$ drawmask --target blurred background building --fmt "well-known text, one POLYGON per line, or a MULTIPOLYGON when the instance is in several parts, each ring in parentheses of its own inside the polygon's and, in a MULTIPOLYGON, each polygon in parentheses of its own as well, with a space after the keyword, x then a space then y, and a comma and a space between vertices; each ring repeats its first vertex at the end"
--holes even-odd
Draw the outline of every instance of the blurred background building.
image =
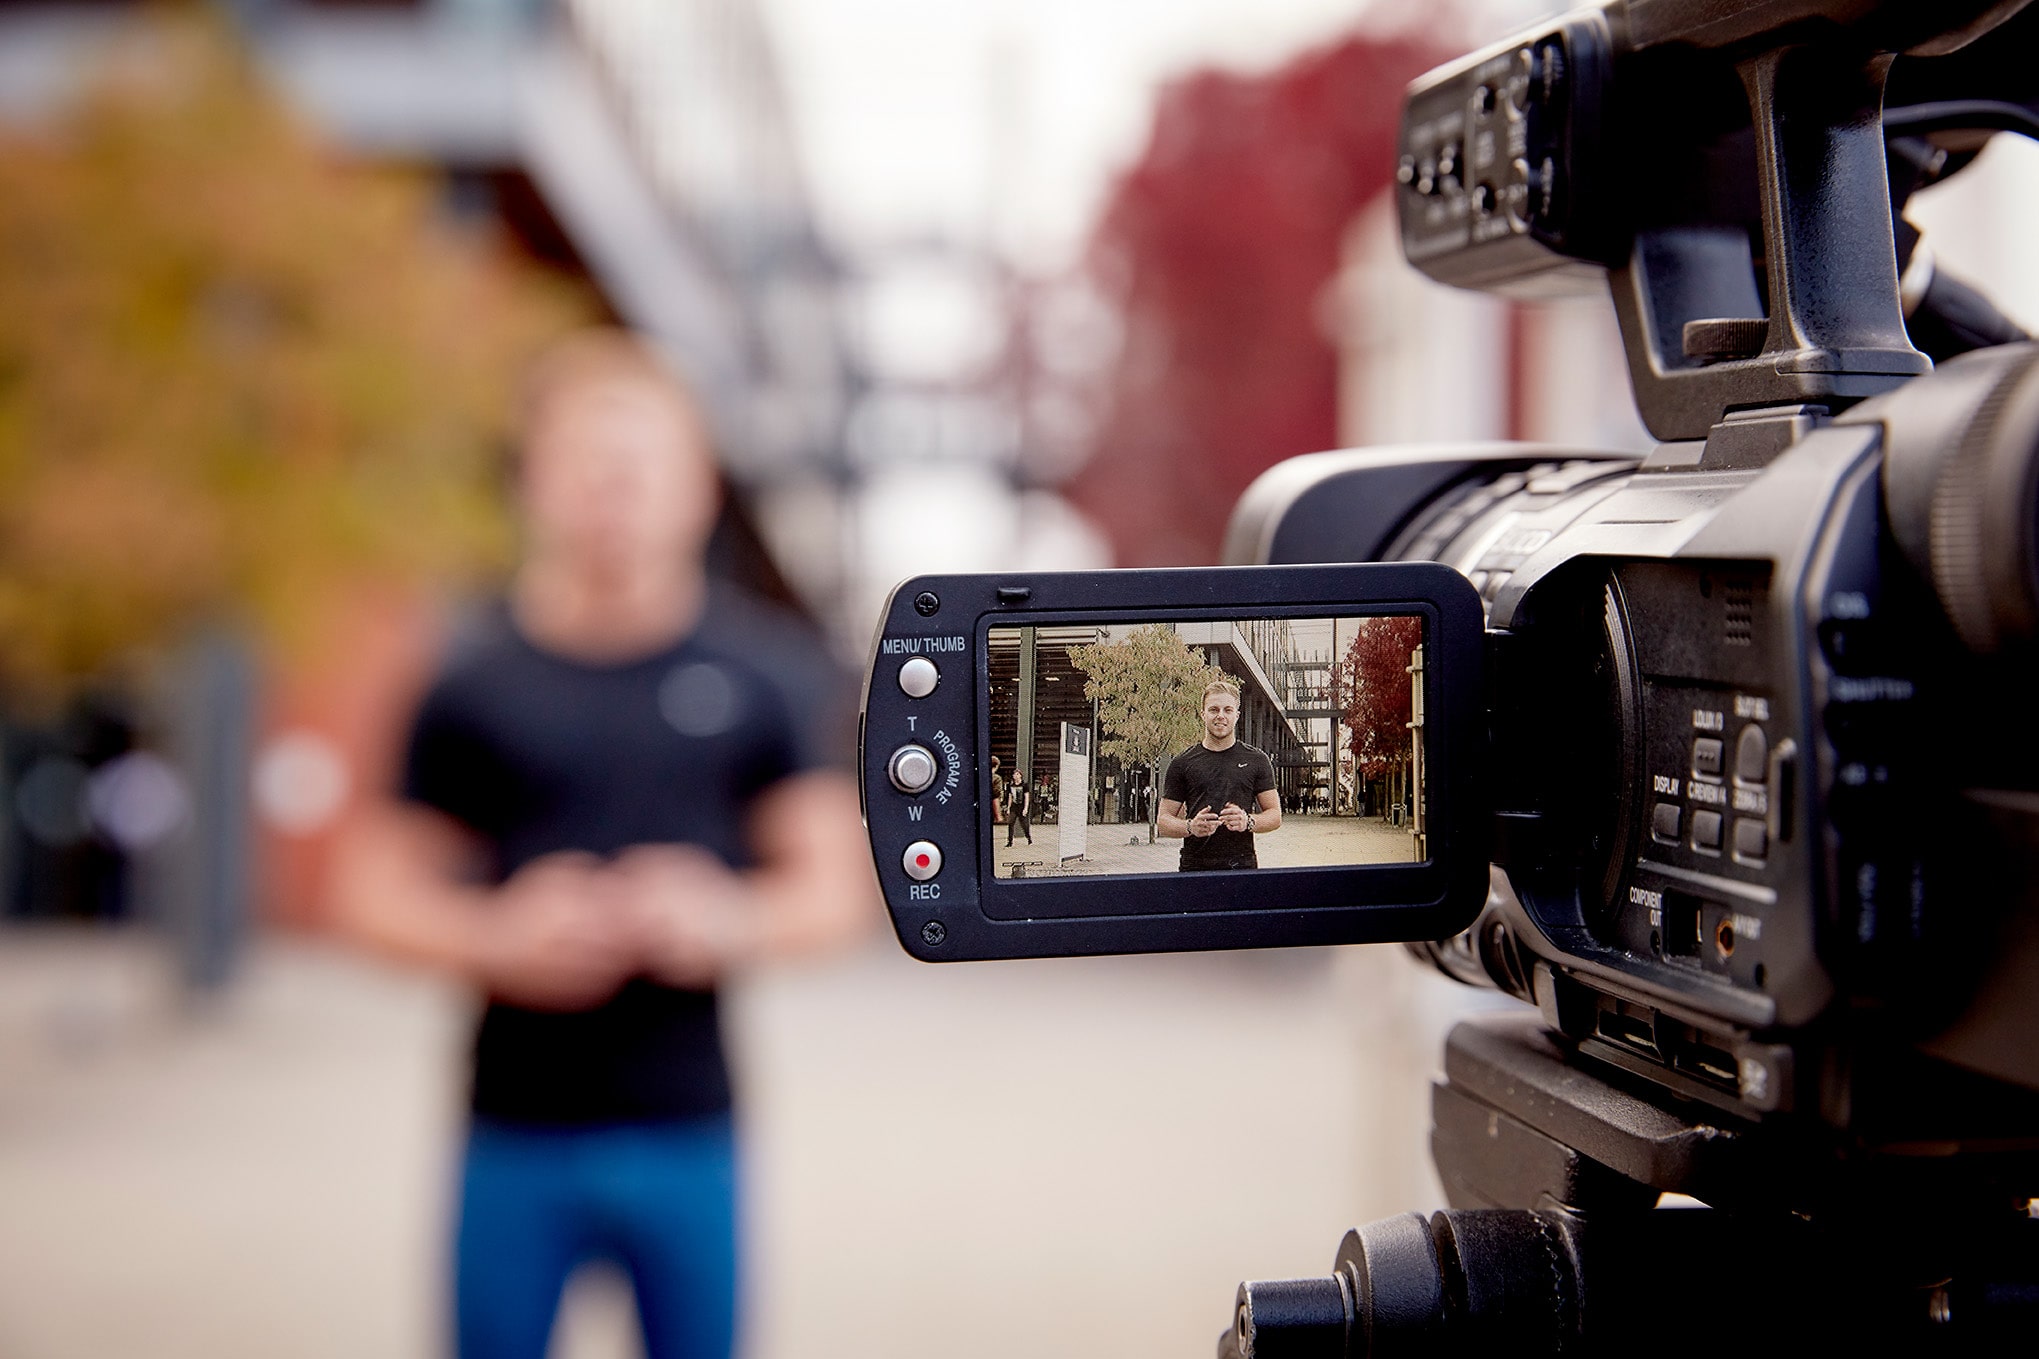
MULTIPOLYGON (((1335 445, 1512 438, 1631 448, 1641 444, 1605 299, 1523 306, 1434 287, 1401 263, 1384 192, 1401 86, 1431 63, 1554 9, 1538 0, 1465 0, 1440 10, 1333 0, 223 0, 216 4, 0 3, 0 920, 0 1355, 434 1353, 442 1164, 455 1123, 464 997, 329 956, 313 944, 324 839, 362 791, 387 779, 399 726, 453 596, 489 579, 507 540, 494 500, 514 361, 547 333, 588 318, 622 321, 665 345, 711 408, 735 505, 718 543, 722 567, 801 604, 856 664, 890 584, 911 572, 1209 563, 1236 494, 1280 458, 1335 445)), ((1430 1055, 1464 996, 1381 951, 917 970, 882 945, 840 967, 752 984, 735 1007, 753 1119, 752 1354, 1161 1354, 1210 1344, 1237 1278, 1316 1270, 1351 1222, 1436 1201, 1421 1143, 1430 1055)), ((1945 266, 1979 279, 2027 326, 2039 321, 2035 148, 2000 137, 1976 168, 1913 207, 1945 266)), ((624 1353, 598 1279, 561 1352, 624 1353)), ((1305 658, 1291 658, 1289 707, 1310 706, 1305 658)))

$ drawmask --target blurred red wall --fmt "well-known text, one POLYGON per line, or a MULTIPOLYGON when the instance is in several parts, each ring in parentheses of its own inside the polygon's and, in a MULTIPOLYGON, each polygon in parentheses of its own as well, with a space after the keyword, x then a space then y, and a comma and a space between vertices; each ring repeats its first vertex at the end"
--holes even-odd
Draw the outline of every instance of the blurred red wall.
POLYGON ((1069 488, 1072 499, 1108 532, 1122 567, 1214 562, 1232 505, 1254 476, 1282 458, 1336 446, 1338 353, 1324 318, 1323 293, 1338 269, 1340 237, 1357 211, 1392 182, 1395 139, 1404 85, 1450 52, 1413 39, 1356 37, 1310 52, 1267 76, 1197 73, 1170 86, 1159 101, 1149 145, 1115 187, 1090 248, 1089 269, 1123 313, 1122 351, 1103 379, 1102 416, 1090 459, 1069 488))

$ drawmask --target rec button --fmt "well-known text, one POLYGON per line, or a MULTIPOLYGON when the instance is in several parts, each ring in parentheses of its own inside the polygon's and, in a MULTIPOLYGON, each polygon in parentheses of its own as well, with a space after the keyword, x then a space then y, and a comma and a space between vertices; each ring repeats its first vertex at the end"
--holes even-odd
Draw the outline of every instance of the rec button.
POLYGON ((939 683, 939 673, 937 667, 925 657, 915 657, 902 664, 898 672, 898 683, 901 690, 911 698, 924 698, 933 692, 939 683))
POLYGON ((902 862, 905 872, 916 881, 926 881, 936 876, 942 868, 942 853, 938 846, 927 840, 918 840, 909 845, 903 853, 902 862))

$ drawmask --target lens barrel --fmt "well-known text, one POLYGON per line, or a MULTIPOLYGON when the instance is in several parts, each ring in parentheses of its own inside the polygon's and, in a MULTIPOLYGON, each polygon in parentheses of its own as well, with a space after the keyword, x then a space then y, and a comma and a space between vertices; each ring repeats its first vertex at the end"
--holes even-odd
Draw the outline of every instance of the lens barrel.
POLYGON ((1851 413, 1849 422, 1875 418, 1885 425, 1884 491, 1889 529, 1907 558, 1931 584, 1944 612, 1965 644, 1980 656, 2030 644, 2039 636, 2039 342, 2004 345, 1962 356, 1851 413))

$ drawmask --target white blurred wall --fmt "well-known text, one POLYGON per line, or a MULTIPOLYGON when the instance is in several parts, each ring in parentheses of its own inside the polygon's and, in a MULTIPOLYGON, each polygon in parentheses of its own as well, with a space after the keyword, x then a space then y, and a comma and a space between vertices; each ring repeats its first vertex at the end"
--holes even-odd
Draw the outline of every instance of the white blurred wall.
POLYGON ((1523 305, 1433 282, 1403 260, 1391 200, 1385 194, 1356 217, 1346 233, 1341 271, 1323 297, 1324 320, 1340 348, 1340 434, 1345 447, 1510 438, 1511 406, 1520 409, 1519 438, 1587 448, 1644 448, 1649 441, 1635 414, 1612 305, 1604 293, 1523 305))
POLYGON ((2039 143, 2009 134, 1997 134, 1974 163, 1948 181, 1914 196, 1905 214, 1935 251, 1937 265, 1979 288, 2026 330, 2039 334, 2039 235, 2032 224, 2039 220, 2039 143))

